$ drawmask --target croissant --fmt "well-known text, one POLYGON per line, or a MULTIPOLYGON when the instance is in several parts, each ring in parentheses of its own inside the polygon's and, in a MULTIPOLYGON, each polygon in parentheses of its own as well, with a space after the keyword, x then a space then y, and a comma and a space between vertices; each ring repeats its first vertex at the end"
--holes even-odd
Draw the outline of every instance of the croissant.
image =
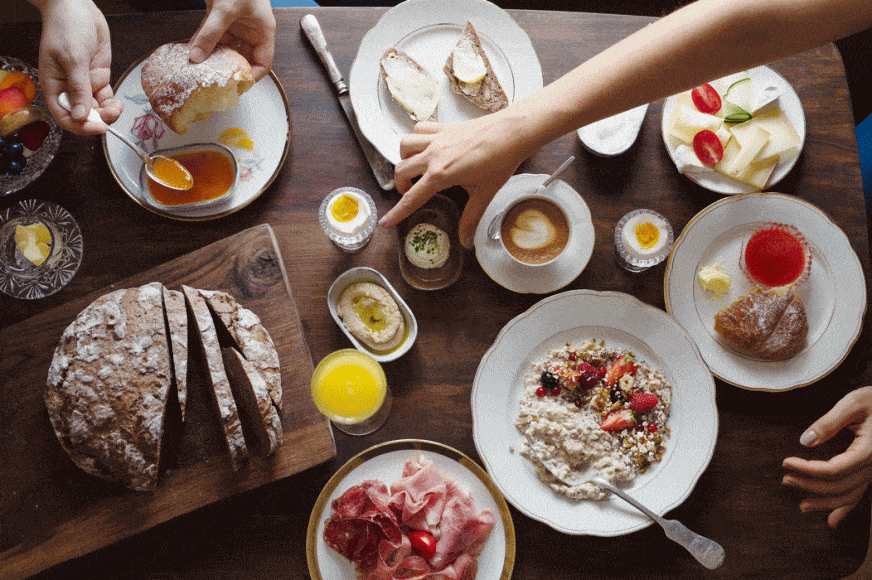
POLYGON ((808 332, 808 322, 804 304, 796 293, 795 286, 766 290, 756 287, 749 293, 716 313, 714 319, 714 329, 727 340, 740 349, 761 358, 769 360, 786 360, 798 353, 802 348, 806 340, 808 332))

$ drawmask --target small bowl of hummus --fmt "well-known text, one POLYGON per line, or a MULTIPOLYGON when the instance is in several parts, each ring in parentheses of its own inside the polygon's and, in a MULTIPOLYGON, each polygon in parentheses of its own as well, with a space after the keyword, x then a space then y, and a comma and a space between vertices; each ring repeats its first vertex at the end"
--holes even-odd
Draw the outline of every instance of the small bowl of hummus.
POLYGON ((328 307, 335 321, 357 349, 367 353, 378 362, 387 362, 397 359, 410 349, 417 337, 417 322, 411 310, 384 276, 376 270, 366 267, 355 267, 341 274, 330 287, 327 297, 328 307))
POLYGON ((436 194, 424 205, 397 226, 399 262, 401 272, 405 280, 413 287, 420 290, 436 290, 448 287, 460 277, 463 267, 464 253, 458 237, 459 211, 453 201, 442 195, 436 194))

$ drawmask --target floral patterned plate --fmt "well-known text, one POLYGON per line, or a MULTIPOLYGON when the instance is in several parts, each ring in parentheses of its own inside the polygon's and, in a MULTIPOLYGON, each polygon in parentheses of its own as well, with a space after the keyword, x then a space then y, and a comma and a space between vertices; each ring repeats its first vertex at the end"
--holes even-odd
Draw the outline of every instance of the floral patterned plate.
POLYGON ((222 142, 235 152, 239 166, 239 177, 233 192, 223 203, 206 207, 173 210, 153 205, 149 197, 140 187, 140 173, 142 162, 132 149, 114 137, 103 137, 103 147, 112 173, 123 190, 139 205, 158 214, 181 220, 208 220, 231 214, 247 205, 262 194, 275 179, 285 160, 290 146, 290 111, 286 95, 278 79, 272 72, 241 96, 238 107, 214 114, 205 120, 192 124, 186 135, 178 135, 168 128, 153 111, 141 86, 141 70, 146 56, 130 68, 115 86, 116 97, 125 105, 123 113, 113 126, 136 142, 147 151, 177 147, 190 144, 222 142))

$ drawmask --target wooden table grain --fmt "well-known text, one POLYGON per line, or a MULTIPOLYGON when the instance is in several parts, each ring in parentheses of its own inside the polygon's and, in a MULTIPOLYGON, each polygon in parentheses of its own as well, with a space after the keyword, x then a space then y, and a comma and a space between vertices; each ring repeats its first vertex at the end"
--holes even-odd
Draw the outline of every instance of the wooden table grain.
MULTIPOLYGON (((336 275, 353 266, 371 266, 387 276, 416 314, 421 329, 415 346, 405 357, 384 366, 396 401, 387 425, 367 437, 350 437, 336 431, 337 458, 307 471, 205 507, 98 551, 47 569, 38 578, 308 578, 304 534, 311 509, 326 480, 351 456, 374 444, 398 438, 424 438, 446 443, 478 460, 471 434, 470 389, 480 359, 505 323, 538 301, 541 296, 516 294, 493 283, 470 253, 462 278, 442 292, 419 292, 406 284, 399 273, 394 232, 380 230, 366 250, 352 256, 337 251, 320 231, 315 210, 325 194, 341 185, 357 186, 373 194, 381 215, 396 201, 396 192, 383 194, 373 178, 316 57, 299 29, 299 19, 309 11, 317 15, 340 69, 347 74, 362 36, 381 18, 384 8, 276 9, 278 28, 274 70, 289 96, 293 138, 289 156, 277 180, 258 200, 232 216, 194 224, 159 217, 133 204, 113 180, 98 139, 66 134, 54 162, 38 180, 17 194, 0 199, 0 209, 33 196, 62 204, 82 226, 85 259, 71 283, 56 295, 35 302, 0 297, 2 326, 15 324, 253 226, 268 222, 276 233, 313 361, 350 344, 328 314, 325 295, 336 275)), ((781 460, 788 455, 828 457, 847 447, 849 433, 811 453, 798 445, 801 432, 846 392, 871 381, 869 319, 859 340, 841 367, 814 385, 783 393, 751 392, 716 381, 720 426, 714 457, 689 498, 668 515, 723 544, 727 552, 725 567, 707 572, 655 526, 617 539, 563 535, 511 508, 518 538, 514 577, 526 579, 613 578, 839 578, 857 570, 868 552, 870 508, 867 497, 837 530, 827 528, 825 513, 800 514, 801 493, 781 485, 781 460)), ((571 153, 579 159, 561 176, 584 197, 593 215, 597 241, 587 269, 565 289, 620 290, 663 309, 663 265, 642 274, 630 274, 615 266, 610 231, 625 212, 643 205, 668 216, 677 232, 700 210, 721 198, 676 173, 660 137, 661 101, 651 105, 637 144, 624 156, 609 160, 588 155, 572 134, 550 143, 521 166, 520 173, 548 173, 571 153)), ((791 82, 803 103, 807 125, 805 148, 795 168, 775 189, 820 206, 846 233, 868 275, 870 263, 868 233, 850 99, 840 55, 831 44, 769 65, 791 82)), ((547 83, 651 20, 644 17, 537 11, 509 11, 533 42, 547 83)), ((153 47, 194 33, 203 13, 174 11, 109 17, 113 48, 112 81, 153 47)), ((40 24, 0 25, 0 52, 36 64, 40 24)), ((462 204, 464 192, 451 190, 448 194, 462 204)))

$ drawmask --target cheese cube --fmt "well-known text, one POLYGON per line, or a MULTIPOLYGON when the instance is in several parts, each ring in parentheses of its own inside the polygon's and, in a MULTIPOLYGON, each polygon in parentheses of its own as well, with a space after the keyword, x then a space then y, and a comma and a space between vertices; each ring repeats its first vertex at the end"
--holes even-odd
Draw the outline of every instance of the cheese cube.
POLYGON ((675 110, 669 130, 669 134, 686 143, 691 144, 695 135, 700 131, 706 129, 715 132, 723 125, 723 119, 716 116, 699 112, 694 107, 676 103, 675 110))
POLYGON ((781 109, 774 109, 759 116, 754 117, 750 122, 764 130, 769 134, 769 143, 760 152, 757 160, 762 160, 777 154, 782 158, 790 151, 798 148, 801 144, 800 137, 781 109))
POLYGON ((759 190, 763 189, 768 181, 779 159, 778 154, 759 161, 752 162, 745 170, 736 177, 736 179, 759 190))
POLYGON ((735 176, 743 172, 766 146, 769 139, 769 133, 757 126, 753 126, 749 131, 742 131, 738 133, 732 133, 739 148, 734 158, 730 159, 729 163, 724 163, 724 159, 721 160, 722 169, 729 175, 735 176))

